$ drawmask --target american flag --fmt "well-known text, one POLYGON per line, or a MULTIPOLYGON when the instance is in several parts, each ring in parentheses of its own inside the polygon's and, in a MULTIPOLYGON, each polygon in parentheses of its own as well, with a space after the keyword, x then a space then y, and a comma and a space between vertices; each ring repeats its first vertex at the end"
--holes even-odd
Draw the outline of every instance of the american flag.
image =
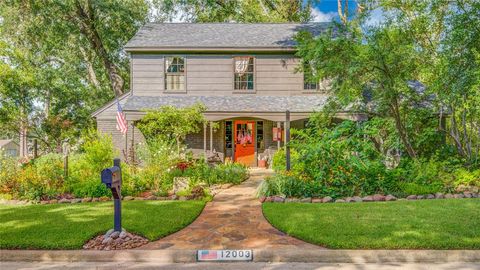
POLYGON ((217 259, 217 251, 207 250, 202 250, 200 253, 200 260, 213 260, 217 259))
POLYGON ((128 130, 128 126, 125 115, 117 98, 117 113, 116 117, 117 123, 116 127, 121 133, 125 135, 126 134, 128 130))

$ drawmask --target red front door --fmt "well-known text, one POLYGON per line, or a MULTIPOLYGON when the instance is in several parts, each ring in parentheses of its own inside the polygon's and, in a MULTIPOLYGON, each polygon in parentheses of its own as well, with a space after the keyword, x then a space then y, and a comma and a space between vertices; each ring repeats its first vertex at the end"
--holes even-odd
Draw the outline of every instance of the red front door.
POLYGON ((249 166, 254 166, 255 164, 255 121, 235 121, 234 127, 234 135, 235 151, 234 158, 236 162, 249 166))

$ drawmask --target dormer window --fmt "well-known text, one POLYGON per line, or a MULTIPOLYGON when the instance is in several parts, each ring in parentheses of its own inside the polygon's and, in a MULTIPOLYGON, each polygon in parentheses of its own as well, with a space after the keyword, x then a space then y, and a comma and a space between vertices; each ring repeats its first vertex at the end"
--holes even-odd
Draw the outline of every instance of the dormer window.
POLYGON ((185 91, 185 57, 173 56, 175 57, 165 57, 165 91, 185 91))
POLYGON ((254 90, 254 57, 234 57, 234 90, 245 91, 254 90))

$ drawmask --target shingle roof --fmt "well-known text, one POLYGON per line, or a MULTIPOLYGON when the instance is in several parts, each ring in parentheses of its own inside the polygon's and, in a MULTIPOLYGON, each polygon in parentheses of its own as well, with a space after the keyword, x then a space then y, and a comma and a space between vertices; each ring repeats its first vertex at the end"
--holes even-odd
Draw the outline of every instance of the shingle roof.
POLYGON ((160 49, 205 48, 209 49, 222 48, 230 48, 234 49, 243 48, 268 48, 272 49, 293 48, 295 44, 293 36, 301 30, 306 30, 312 32, 315 36, 328 29, 329 23, 309 23, 305 24, 293 23, 267 23, 251 24, 229 23, 205 23, 201 24, 193 23, 149 23, 142 27, 130 41, 126 44, 125 48, 131 51, 137 49, 160 49))
POLYGON ((207 108, 207 112, 284 112, 289 109, 292 112, 311 112, 320 110, 325 104, 327 100, 326 96, 319 95, 297 96, 258 96, 245 94, 247 95, 223 96, 192 96, 188 95, 184 96, 174 95, 152 96, 130 96, 122 109, 129 111, 138 111, 158 108, 164 106, 186 107, 191 106, 197 103, 203 103, 207 108))

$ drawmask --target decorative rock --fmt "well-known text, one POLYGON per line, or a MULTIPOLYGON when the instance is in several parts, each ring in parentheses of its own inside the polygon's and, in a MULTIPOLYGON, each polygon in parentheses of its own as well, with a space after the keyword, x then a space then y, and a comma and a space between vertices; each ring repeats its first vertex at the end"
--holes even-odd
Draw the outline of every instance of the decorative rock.
POLYGON ((373 200, 376 201, 385 201, 385 196, 380 194, 376 194, 374 195, 373 196, 373 200))
POLYGON ((108 201, 111 199, 109 197, 103 196, 104 197, 100 197, 99 200, 99 201, 104 202, 104 201, 108 201))
POLYGON ((364 200, 362 198, 358 196, 355 196, 351 198, 354 200, 352 201, 357 202, 361 202, 364 200))
POLYGON ((477 193, 472 193, 472 198, 479 198, 479 194, 477 193))
POLYGON ((436 193, 435 196, 436 199, 444 199, 445 197, 443 193, 436 193))
POLYGON ((343 199, 339 199, 335 200, 335 203, 343 203, 347 202, 343 199))
POLYGON ((466 198, 472 198, 473 197, 471 192, 465 192, 463 193, 465 197, 466 198))
POLYGON ((163 197, 157 197, 157 200, 168 200, 168 197, 167 197, 161 196, 163 197))
POLYGON ((169 200, 177 200, 178 198, 178 196, 174 194, 174 195, 169 196, 169 200))
POLYGON ((104 238, 104 239, 101 243, 105 245, 111 244, 110 243, 114 240, 112 238, 108 237, 109 238, 104 238))
POLYGON ((83 203, 91 202, 92 200, 92 198, 84 198, 80 201, 83 203))
POLYGON ((333 199, 329 196, 327 196, 323 198, 322 201, 324 203, 329 203, 333 202, 333 199))
POLYGON ((347 197, 343 200, 345 200, 345 202, 351 203, 349 202, 353 202, 355 201, 351 198, 353 197, 347 197))
POLYGON ((390 194, 385 197, 385 201, 395 201, 398 199, 396 197, 390 194))
POLYGON ((69 200, 65 198, 61 199, 57 202, 60 203, 70 203, 70 200, 69 200))
POLYGON ((104 238, 109 238, 110 236, 114 231, 114 229, 111 229, 109 230, 105 233, 104 238))
POLYGON ((426 199, 435 199, 435 196, 432 194, 428 194, 426 197, 426 199))
POLYGON ((99 200, 99 198, 92 198, 92 202, 98 202, 99 200))
POLYGON ((49 204, 54 204, 58 203, 58 200, 54 199, 53 199, 49 201, 49 204))
POLYGON ((320 198, 313 198, 312 201, 312 203, 322 203, 322 199, 320 198))
POLYGON ((51 202, 47 201, 40 201, 40 204, 45 205, 45 204, 49 204, 51 202))
POLYGON ((455 194, 454 197, 455 198, 460 199, 458 198, 463 198, 466 197, 462 194, 455 194))
POLYGON ((423 195, 418 195, 417 198, 417 200, 420 200, 425 199, 425 196, 423 195))
POLYGON ((190 178, 188 177, 174 177, 173 182, 173 193, 175 194, 178 192, 186 190, 188 187, 190 182, 190 178))
POLYGON ((157 197, 153 195, 149 195, 151 196, 146 197, 146 200, 156 200, 157 198, 157 197))
POLYGON ((265 202, 266 198, 267 197, 261 196, 263 197, 259 197, 259 199, 260 203, 261 203, 265 202))
POLYGON ((82 199, 73 199, 72 198, 71 203, 81 203, 82 201, 82 199))
POLYGON ((266 196, 265 202, 273 202, 273 197, 271 196, 267 197, 266 196))
POLYGON ((417 200, 418 196, 417 198, 417 195, 409 195, 409 197, 408 195, 406 199, 409 200, 417 200))
POLYGON ((183 201, 185 201, 189 199, 185 196, 179 196, 178 200, 183 201))
POLYGON ((110 235, 110 238, 115 239, 117 239, 119 237, 120 233, 121 232, 115 231, 110 235))
POLYGON ((312 198, 308 197, 306 198, 302 198, 300 201, 300 202, 305 203, 311 203, 312 202, 312 198))
POLYGON ((365 202, 373 202, 374 201, 373 196, 366 196, 362 198, 362 201, 365 202))
POLYGON ((281 196, 274 196, 273 198, 273 202, 278 203, 284 203, 285 200, 286 199, 281 196))
POLYGON ((298 198, 286 198, 284 202, 287 203, 291 203, 298 202, 302 201, 298 198))
POLYGON ((445 194, 444 198, 445 197, 447 199, 455 198, 454 197, 454 195, 453 195, 449 193, 450 194, 445 194))
POLYGON ((127 201, 134 200, 134 197, 130 196, 125 196, 127 197, 123 197, 123 200, 127 201))
POLYGON ((124 239, 128 236, 127 235, 126 231, 122 231, 119 235, 119 238, 124 239))

